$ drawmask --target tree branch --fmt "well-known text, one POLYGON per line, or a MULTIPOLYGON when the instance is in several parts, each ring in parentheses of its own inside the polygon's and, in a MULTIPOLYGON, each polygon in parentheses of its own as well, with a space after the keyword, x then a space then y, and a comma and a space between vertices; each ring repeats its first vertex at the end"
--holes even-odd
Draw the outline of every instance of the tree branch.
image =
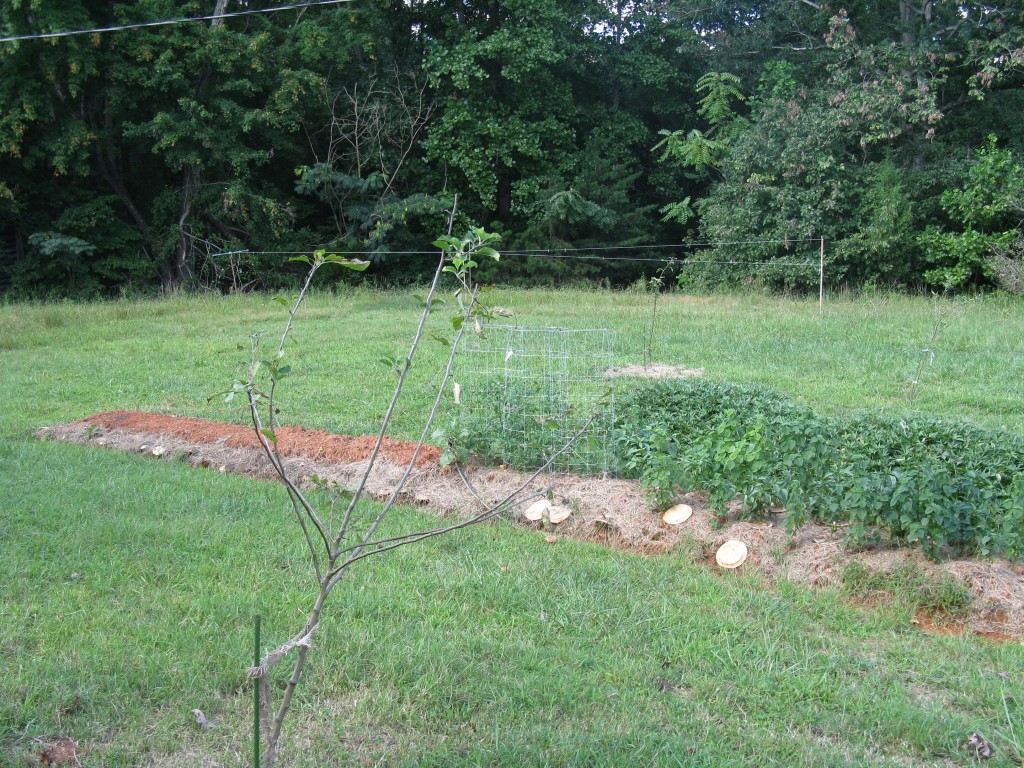
MULTIPOLYGON (((346 519, 350 519, 352 513, 361 496, 375 463, 395 410, 416 351, 422 338, 433 298, 437 290, 446 260, 444 252, 442 252, 429 290, 425 300, 417 329, 403 368, 400 372, 393 396, 384 417, 374 445, 369 456, 367 467, 355 491, 346 511, 346 519)), ((448 234, 452 232, 457 204, 456 196, 449 221, 448 234)), ((340 545, 340 536, 335 535, 335 546, 340 545)))

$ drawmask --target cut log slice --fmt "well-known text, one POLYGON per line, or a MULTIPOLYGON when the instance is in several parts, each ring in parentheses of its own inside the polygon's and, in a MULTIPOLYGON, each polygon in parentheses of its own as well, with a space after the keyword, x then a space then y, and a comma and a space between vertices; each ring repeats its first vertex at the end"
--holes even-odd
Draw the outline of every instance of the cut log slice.
POLYGON ((525 510, 524 515, 525 519, 532 521, 539 521, 543 518, 545 513, 551 509, 551 505, 549 501, 542 499, 537 501, 525 510))
POLYGON ((693 510, 691 506, 684 504, 678 504, 666 510, 663 516, 663 520, 666 524, 673 525, 679 525, 685 522, 691 517, 693 510))
POLYGON ((724 543, 718 550, 715 557, 717 564, 721 567, 727 569, 734 569, 739 567, 747 559, 748 551, 747 547, 743 542, 736 540, 731 540, 724 543))
POLYGON ((568 507, 564 506, 551 506, 549 512, 549 519, 552 524, 557 524, 566 520, 572 513, 568 507))

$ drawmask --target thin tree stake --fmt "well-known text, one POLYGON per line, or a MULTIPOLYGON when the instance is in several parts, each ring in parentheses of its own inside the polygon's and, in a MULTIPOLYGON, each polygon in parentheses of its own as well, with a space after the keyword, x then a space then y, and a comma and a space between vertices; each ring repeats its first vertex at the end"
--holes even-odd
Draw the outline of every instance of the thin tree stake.
POLYGON ((825 240, 822 236, 820 244, 819 280, 819 314, 823 313, 824 289, 824 268, 825 240))
MULTIPOLYGON (((261 703, 260 698, 260 678, 253 678, 254 690, 254 727, 253 768, 260 768, 261 751, 260 744, 261 703)), ((254 641, 254 666, 258 667, 260 663, 261 649, 260 626, 261 618, 258 614, 255 618, 254 641)))

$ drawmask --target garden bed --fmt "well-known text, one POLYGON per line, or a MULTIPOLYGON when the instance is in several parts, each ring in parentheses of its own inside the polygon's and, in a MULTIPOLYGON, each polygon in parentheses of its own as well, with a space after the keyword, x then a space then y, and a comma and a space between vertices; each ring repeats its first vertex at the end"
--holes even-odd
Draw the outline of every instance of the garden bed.
MULTIPOLYGON (((852 553, 845 550, 843 528, 808 524, 789 535, 782 510, 756 522, 732 520, 718 528, 701 495, 691 493, 680 499, 693 507, 694 513, 682 526, 668 526, 649 503, 638 481, 562 474, 540 477, 532 485, 533 491, 550 492, 556 502, 573 511, 567 520, 544 534, 582 539, 645 554, 662 554, 682 547, 713 568, 715 550, 725 541, 737 538, 746 544, 750 555, 740 570, 757 572, 769 583, 784 579, 814 588, 840 585, 851 564, 868 573, 896 573, 909 569, 937 580, 947 575, 967 586, 973 598, 969 609, 956 620, 930 615, 917 619, 922 630, 971 632, 996 639, 1024 639, 1024 579, 1019 566, 1000 560, 957 559, 933 564, 917 550, 879 549, 852 553)), ((38 430, 38 437, 183 460, 195 466, 263 478, 275 477, 250 428, 198 419, 117 410, 38 430)), ((398 501, 444 516, 468 515, 507 496, 529 476, 506 467, 468 466, 463 474, 440 468, 438 449, 425 445, 416 455, 414 467, 398 501)), ((348 437, 296 427, 278 428, 279 445, 293 476, 305 480, 314 475, 352 487, 365 472, 374 436, 348 437)), ((365 489, 371 499, 388 499, 414 455, 414 444, 387 439, 365 489)), ((513 514, 516 523, 541 529, 543 524, 525 521, 522 507, 513 514)), ((886 600, 884 588, 875 589, 874 599, 886 600)))

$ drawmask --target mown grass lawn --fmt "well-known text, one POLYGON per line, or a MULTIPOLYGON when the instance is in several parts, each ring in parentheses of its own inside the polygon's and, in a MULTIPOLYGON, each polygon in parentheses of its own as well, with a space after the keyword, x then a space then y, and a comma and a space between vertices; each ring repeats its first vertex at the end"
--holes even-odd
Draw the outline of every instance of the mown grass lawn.
MULTIPOLYGON (((926 634, 909 622, 911 608, 858 608, 836 593, 810 593, 792 586, 765 589, 754 576, 717 575, 692 564, 685 551, 652 559, 563 540, 555 544, 501 522, 362 563, 333 596, 297 708, 285 732, 296 765, 731 765, 842 766, 975 764, 966 739, 977 731, 997 747, 990 765, 1014 765, 1009 747, 1024 741, 1024 647, 926 634)), ((256 328, 277 328, 281 309, 264 295, 132 302, 0 306, 0 485, 5 491, 0 522, 0 765, 31 765, 42 739, 67 734, 89 748, 83 766, 245 765, 251 704, 244 672, 251 659, 252 616, 262 614, 266 644, 285 640, 304 616, 311 576, 280 487, 158 460, 31 440, 38 426, 120 407, 243 421, 241 410, 206 398, 238 376, 247 360, 246 336, 256 328), (206 734, 190 721, 193 707, 218 721, 206 734)), ((755 296, 669 297, 660 299, 653 358, 733 380, 764 383, 824 411, 914 409, 1024 431, 1024 307, 1002 298, 943 301, 887 296, 831 299, 820 317, 815 302, 755 296), (912 404, 907 386, 922 371, 912 404)), ((418 302, 412 293, 351 292, 313 296, 299 328, 283 405, 287 422, 351 433, 370 431, 384 407, 389 373, 378 359, 402 351, 415 325, 418 302)), ((602 292, 510 291, 493 295, 523 325, 609 326, 617 329, 616 364, 642 362, 652 297, 602 292)), ((426 346, 395 434, 415 435, 444 349, 426 346)), ((422 515, 407 509, 392 523, 397 529, 424 525, 422 515)))

